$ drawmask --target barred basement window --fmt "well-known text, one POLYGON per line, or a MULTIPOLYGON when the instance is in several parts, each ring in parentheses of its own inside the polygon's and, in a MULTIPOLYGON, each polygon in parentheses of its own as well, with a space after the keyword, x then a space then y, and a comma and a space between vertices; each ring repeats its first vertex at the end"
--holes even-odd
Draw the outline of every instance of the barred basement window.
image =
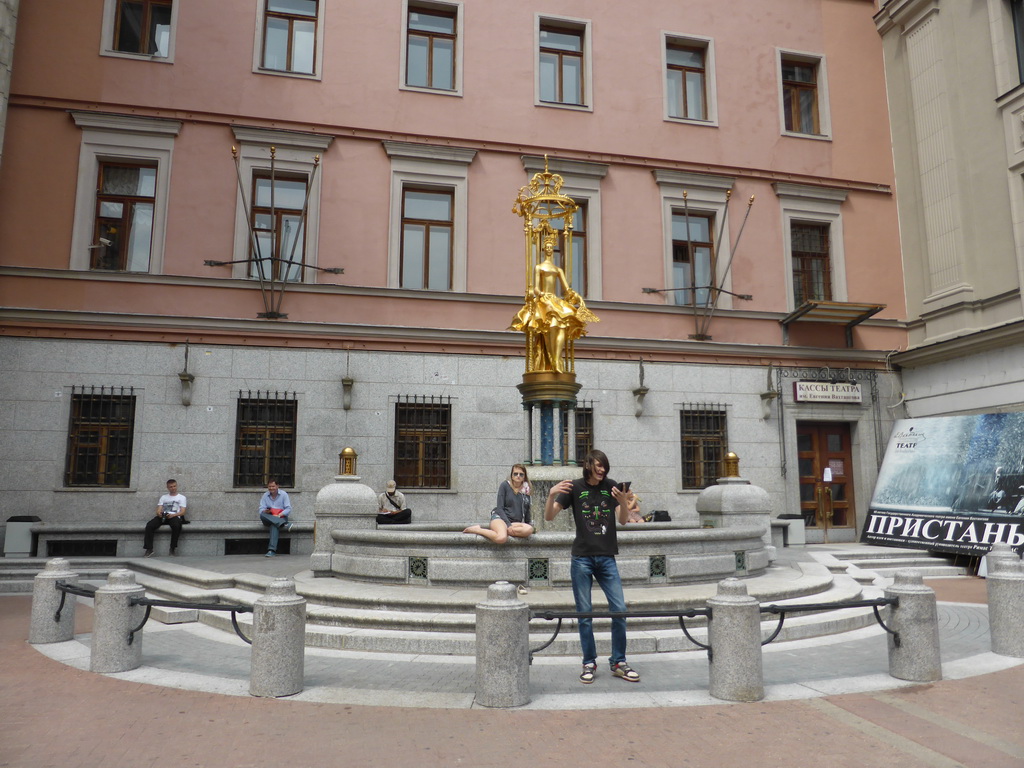
POLYGON ((280 486, 294 487, 297 411, 297 401, 294 393, 240 391, 237 408, 237 421, 233 486, 238 487, 263 487, 271 478, 276 479, 280 486))
POLYGON ((133 388, 77 387, 72 391, 64 486, 92 486, 129 487, 130 481, 136 397, 133 388))
MULTIPOLYGON (((584 457, 593 449, 593 423, 594 414, 592 401, 582 401, 578 403, 575 413, 575 457, 578 464, 582 465, 584 457)), ((561 413, 561 422, 563 447, 567 446, 569 438, 568 421, 568 411, 564 410, 561 413)))
POLYGON ((450 397, 411 396, 401 398, 395 405, 394 477, 399 489, 424 488, 451 488, 451 410, 450 397))
POLYGON ((682 488, 687 489, 702 489, 714 484, 719 477, 723 476, 724 468, 723 462, 727 444, 726 415, 725 406, 721 404, 687 404, 681 412, 682 488))

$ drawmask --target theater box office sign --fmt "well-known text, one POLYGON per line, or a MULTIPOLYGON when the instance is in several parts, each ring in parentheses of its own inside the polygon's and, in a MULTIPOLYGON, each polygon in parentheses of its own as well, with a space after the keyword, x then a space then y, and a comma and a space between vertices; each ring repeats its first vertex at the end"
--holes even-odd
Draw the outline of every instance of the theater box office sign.
POLYGON ((860 384, 855 382, 802 381, 793 382, 794 390, 794 402, 803 403, 841 403, 860 404, 862 400, 860 384))
POLYGON ((1024 413, 1000 413, 898 420, 887 448, 861 538, 866 543, 960 553, 977 556, 987 553, 995 543, 1010 543, 1019 553, 1024 547, 1024 413))

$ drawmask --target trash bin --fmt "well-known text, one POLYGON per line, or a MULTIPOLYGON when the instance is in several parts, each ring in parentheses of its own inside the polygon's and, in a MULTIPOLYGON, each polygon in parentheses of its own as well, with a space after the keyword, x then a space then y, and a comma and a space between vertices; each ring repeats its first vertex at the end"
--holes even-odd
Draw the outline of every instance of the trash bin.
POLYGON ((32 524, 40 522, 40 517, 32 515, 17 515, 8 518, 4 543, 4 556, 15 558, 30 557, 34 555, 33 538, 31 528, 32 524))

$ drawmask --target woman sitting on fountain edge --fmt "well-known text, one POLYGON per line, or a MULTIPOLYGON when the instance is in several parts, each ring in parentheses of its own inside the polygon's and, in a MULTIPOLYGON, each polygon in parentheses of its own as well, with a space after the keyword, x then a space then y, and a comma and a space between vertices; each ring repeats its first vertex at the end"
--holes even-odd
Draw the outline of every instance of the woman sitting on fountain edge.
POLYGON ((491 511, 491 520, 488 528, 475 524, 466 528, 463 532, 482 536, 497 544, 505 544, 509 537, 528 538, 534 531, 531 521, 530 500, 530 489, 525 466, 521 464, 514 464, 509 479, 502 482, 497 494, 497 506, 491 511))

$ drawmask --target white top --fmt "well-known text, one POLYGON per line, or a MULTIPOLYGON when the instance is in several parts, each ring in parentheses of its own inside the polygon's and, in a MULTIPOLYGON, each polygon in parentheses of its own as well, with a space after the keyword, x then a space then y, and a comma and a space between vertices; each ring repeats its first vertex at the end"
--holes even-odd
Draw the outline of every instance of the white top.
POLYGON ((164 516, 171 515, 178 515, 183 509, 187 509, 187 501, 185 496, 179 493, 175 495, 165 494, 161 496, 158 502, 158 507, 163 509, 164 516))

